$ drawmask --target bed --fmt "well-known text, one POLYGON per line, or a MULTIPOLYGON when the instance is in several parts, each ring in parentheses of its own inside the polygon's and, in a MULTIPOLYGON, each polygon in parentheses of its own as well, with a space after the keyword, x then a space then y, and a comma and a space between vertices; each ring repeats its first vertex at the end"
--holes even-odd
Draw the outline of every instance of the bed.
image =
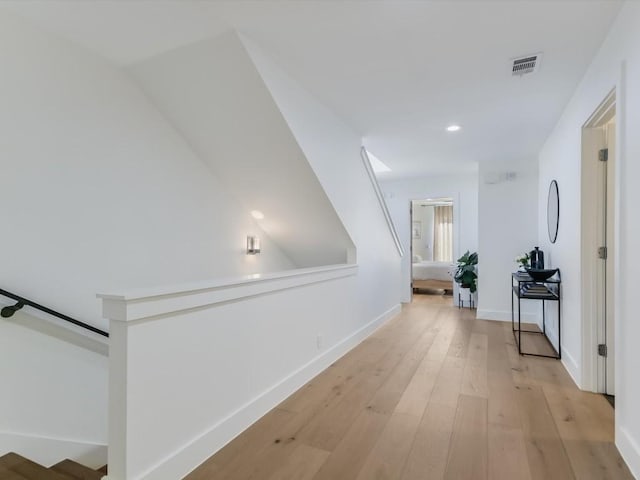
POLYGON ((453 291, 453 274, 455 267, 452 263, 448 262, 422 261, 417 255, 412 266, 412 285, 414 290, 421 289, 433 289, 449 291, 453 291))

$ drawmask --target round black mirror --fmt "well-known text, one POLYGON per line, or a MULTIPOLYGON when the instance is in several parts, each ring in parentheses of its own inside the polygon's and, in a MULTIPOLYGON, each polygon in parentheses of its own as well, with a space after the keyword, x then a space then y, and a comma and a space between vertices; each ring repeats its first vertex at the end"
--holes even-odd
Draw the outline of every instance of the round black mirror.
POLYGON ((555 243, 557 238, 559 223, 559 195, 558 186, 556 180, 552 180, 549 188, 547 210, 547 216, 548 232, 551 243, 555 243))

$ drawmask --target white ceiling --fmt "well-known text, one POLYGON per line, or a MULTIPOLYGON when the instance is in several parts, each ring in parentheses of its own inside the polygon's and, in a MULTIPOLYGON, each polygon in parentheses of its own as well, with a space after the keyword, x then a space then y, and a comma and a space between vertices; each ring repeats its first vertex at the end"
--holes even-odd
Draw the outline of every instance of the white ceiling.
POLYGON ((280 66, 363 136, 366 147, 393 170, 384 176, 397 177, 477 170, 478 161, 533 161, 606 34, 622 3, 616 0, 460 1, 223 1, 160 0, 150 1, 38 1, 4 0, 1 5, 35 21, 40 26, 78 42, 120 65, 129 65, 156 54, 235 28, 262 46, 280 66), (544 55, 539 72, 529 77, 511 78, 510 60, 514 57, 543 51, 544 55), (444 131, 449 123, 460 123, 462 130, 454 134, 444 131))

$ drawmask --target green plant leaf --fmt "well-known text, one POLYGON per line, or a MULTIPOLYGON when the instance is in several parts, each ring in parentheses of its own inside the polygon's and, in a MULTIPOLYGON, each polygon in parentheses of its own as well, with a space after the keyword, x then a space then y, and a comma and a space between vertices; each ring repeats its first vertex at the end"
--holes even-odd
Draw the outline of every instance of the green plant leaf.
POLYGON ((478 256, 477 252, 471 253, 468 251, 457 260, 457 268, 454 274, 454 280, 461 285, 468 286, 473 293, 477 290, 477 275, 475 266, 478 262, 478 256))

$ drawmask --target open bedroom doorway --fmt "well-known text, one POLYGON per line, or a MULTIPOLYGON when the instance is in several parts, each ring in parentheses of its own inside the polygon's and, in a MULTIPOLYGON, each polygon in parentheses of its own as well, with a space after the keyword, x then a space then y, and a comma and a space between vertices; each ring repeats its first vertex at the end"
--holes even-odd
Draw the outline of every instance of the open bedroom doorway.
POLYGON ((618 253, 619 225, 617 221, 618 211, 616 188, 618 184, 616 164, 616 93, 613 89, 584 125, 582 131, 582 216, 581 220, 582 262, 583 348, 585 386, 590 390, 604 394, 614 406, 616 367, 615 317, 616 291, 619 258, 618 253))
POLYGON ((428 198, 411 201, 410 209, 411 215, 411 256, 412 260, 411 277, 412 293, 417 294, 440 295, 452 295, 453 289, 454 235, 454 203, 452 198, 446 197, 439 198, 428 198))

